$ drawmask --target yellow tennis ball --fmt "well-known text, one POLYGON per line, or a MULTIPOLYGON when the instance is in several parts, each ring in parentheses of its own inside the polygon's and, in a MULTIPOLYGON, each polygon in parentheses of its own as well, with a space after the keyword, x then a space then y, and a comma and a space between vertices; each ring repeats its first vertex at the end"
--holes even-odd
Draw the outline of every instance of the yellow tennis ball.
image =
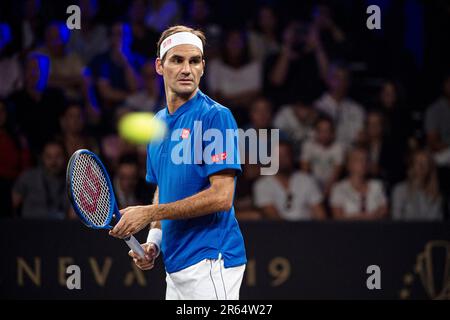
POLYGON ((152 140, 161 138, 165 135, 166 131, 166 126, 164 122, 154 117, 154 114, 150 112, 130 112, 122 117, 119 122, 118 126, 119 134, 122 138, 131 143, 138 144, 147 144, 152 140))

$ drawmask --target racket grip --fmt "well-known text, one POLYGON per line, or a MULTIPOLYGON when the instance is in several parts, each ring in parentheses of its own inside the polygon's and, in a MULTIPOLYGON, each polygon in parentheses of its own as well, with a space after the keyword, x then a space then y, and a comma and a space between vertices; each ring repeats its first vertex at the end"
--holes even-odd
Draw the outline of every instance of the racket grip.
POLYGON ((145 253, 143 249, 140 244, 134 236, 130 236, 129 238, 125 238, 124 240, 131 250, 137 254, 142 258, 144 258, 145 253))

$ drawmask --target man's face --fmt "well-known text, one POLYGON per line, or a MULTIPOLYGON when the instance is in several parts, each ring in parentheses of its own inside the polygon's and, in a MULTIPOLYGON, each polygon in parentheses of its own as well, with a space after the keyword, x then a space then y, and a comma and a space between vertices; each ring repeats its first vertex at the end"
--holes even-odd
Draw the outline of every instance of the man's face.
POLYGON ((324 145, 328 145, 332 142, 334 138, 334 134, 332 125, 327 121, 320 121, 317 125, 316 131, 317 133, 317 140, 320 144, 324 145))
POLYGON ((180 96, 190 96, 198 87, 204 70, 205 64, 200 49, 192 45, 186 44, 182 44, 174 47, 170 49, 162 60, 158 58, 156 61, 156 69, 158 74, 163 76, 166 89, 180 96))
POLYGON ((64 171, 65 160, 64 153, 62 149, 59 145, 55 144, 50 144, 45 147, 42 158, 45 169, 52 175, 57 175, 64 171))

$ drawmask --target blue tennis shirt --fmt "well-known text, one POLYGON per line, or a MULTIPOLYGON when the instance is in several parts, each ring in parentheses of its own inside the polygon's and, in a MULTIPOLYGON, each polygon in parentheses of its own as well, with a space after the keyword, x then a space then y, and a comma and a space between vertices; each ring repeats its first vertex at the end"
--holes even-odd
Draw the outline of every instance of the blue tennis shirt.
MULTIPOLYGON (((194 97, 179 107, 173 114, 169 113, 167 107, 158 112, 155 116, 166 123, 168 131, 164 138, 152 141, 147 147, 147 171, 146 180, 151 183, 159 185, 159 204, 174 202, 195 194, 209 187, 209 176, 225 169, 233 169, 240 173, 238 138, 232 134, 237 128, 235 120, 229 109, 214 101, 198 90, 194 97)), ((171 273, 184 269, 197 263, 204 259, 217 259, 220 252, 224 258, 224 267, 233 267, 247 263, 243 238, 232 206, 230 210, 217 212, 194 218, 179 220, 162 220, 162 239, 161 248, 167 273, 171 273)))

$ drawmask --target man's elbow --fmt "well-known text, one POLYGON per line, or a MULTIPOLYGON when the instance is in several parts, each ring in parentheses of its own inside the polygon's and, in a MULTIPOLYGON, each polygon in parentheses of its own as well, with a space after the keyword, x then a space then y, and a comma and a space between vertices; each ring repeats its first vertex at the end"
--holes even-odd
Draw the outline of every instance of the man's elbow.
POLYGON ((218 211, 228 211, 232 208, 233 204, 233 199, 232 195, 231 197, 227 195, 223 195, 220 198, 219 202, 218 200, 218 211))

